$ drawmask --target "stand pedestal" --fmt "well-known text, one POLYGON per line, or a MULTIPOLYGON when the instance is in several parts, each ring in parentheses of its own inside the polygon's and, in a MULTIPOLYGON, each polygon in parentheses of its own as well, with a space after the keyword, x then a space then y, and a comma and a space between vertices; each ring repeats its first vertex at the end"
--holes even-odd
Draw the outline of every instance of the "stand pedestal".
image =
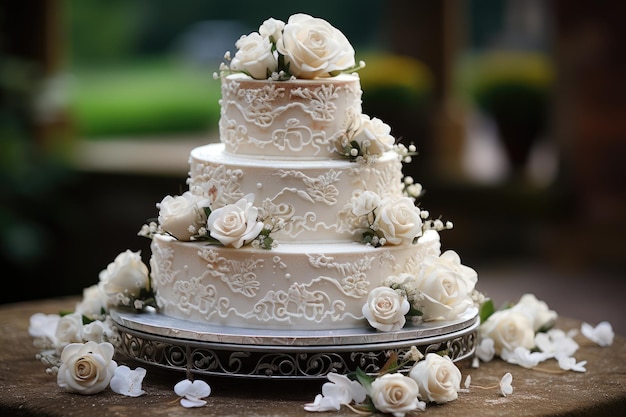
POLYGON ((122 336, 122 345, 117 352, 145 364, 206 375, 251 378, 317 379, 325 378, 329 372, 348 374, 359 368, 369 373, 375 373, 383 366, 393 351, 401 356, 415 346, 423 353, 445 351, 455 362, 471 357, 475 351, 476 335, 479 324, 477 309, 470 309, 457 320, 444 322, 423 323, 418 325, 407 324, 403 329, 395 332, 378 332, 371 328, 299 331, 255 329, 205 325, 172 318, 158 313, 139 313, 120 310, 111 311, 111 316, 122 336))

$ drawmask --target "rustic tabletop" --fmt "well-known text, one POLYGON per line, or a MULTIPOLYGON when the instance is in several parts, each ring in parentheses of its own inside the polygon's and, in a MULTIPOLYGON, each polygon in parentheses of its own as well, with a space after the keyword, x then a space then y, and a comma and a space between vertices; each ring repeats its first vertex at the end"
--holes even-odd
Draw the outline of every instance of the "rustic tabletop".
MULTIPOLYGON (((305 411, 302 405, 313 400, 324 381, 250 380, 208 377, 196 377, 209 383, 212 392, 205 407, 188 409, 181 406, 172 387, 185 377, 184 373, 164 370, 130 362, 122 358, 116 358, 119 364, 126 364, 132 368, 141 365, 149 370, 143 384, 146 395, 134 398, 115 394, 109 389, 91 396, 67 393, 57 386, 56 378, 45 373, 45 366, 34 357, 38 353, 27 330, 30 316, 35 313, 56 313, 73 308, 78 298, 70 297, 0 305, 0 415, 25 416, 127 416, 138 417, 216 415, 223 416, 305 416, 312 417, 316 414, 305 411)), ((497 384, 507 371, 513 375, 513 393, 503 398, 497 389, 485 390, 474 388, 460 394, 458 400, 442 405, 428 405, 424 415, 417 411, 408 415, 441 416, 561 416, 565 415, 596 416, 624 415, 626 408, 626 338, 617 335, 611 347, 600 347, 578 335, 575 340, 581 345, 575 356, 578 361, 587 360, 586 373, 571 372, 551 373, 527 369, 496 360, 473 369, 468 361, 459 364, 464 379, 471 374, 472 384, 487 386, 497 384)), ((566 330, 580 327, 581 321, 560 317, 556 327, 566 330)), ((345 406, 341 411, 318 414, 322 416, 358 416, 345 406)), ((558 370, 557 366, 547 363, 544 368, 558 370)))

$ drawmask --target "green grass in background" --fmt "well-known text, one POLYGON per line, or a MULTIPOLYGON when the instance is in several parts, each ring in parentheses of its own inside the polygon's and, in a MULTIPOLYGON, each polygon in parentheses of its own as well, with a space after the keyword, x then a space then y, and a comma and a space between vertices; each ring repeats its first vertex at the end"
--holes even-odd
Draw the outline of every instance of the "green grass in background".
POLYGON ((83 70, 74 70, 70 96, 71 109, 77 136, 82 139, 149 136, 182 132, 207 131, 218 129, 220 85, 218 80, 213 79, 211 70, 186 67, 174 61, 164 59, 156 61, 142 62, 134 62, 121 67, 83 70))

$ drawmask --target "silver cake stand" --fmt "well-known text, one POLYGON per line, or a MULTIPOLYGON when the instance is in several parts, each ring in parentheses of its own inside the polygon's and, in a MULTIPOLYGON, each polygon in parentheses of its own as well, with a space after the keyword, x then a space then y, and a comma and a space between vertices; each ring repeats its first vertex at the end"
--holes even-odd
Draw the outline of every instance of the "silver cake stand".
POLYGON ((403 329, 393 332, 379 332, 370 328, 311 331, 268 330, 205 325, 168 317, 156 312, 152 313, 117 310, 111 311, 111 316, 121 335, 121 345, 116 352, 139 362, 154 366, 205 375, 249 378, 324 379, 329 372, 347 374, 354 372, 359 368, 369 373, 377 373, 393 352, 402 355, 414 346, 424 354, 430 352, 444 352, 455 361, 466 359, 474 355, 479 323, 478 310, 473 308, 454 321, 413 324, 407 324, 403 329))

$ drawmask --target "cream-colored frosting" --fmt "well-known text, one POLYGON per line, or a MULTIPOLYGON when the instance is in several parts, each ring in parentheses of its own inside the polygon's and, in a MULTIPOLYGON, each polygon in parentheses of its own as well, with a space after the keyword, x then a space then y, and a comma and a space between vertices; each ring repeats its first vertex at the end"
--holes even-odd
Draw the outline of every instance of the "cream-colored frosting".
POLYGON ((401 195, 401 163, 396 152, 390 151, 370 164, 356 163, 345 160, 275 160, 234 156, 224 153, 224 144, 211 144, 192 150, 190 158, 191 168, 189 182, 190 189, 201 190, 205 197, 213 200, 215 208, 230 204, 249 194, 255 194, 254 204, 260 208, 262 217, 270 216, 284 220, 284 227, 272 235, 279 243, 296 242, 335 242, 360 240, 360 236, 354 236, 352 231, 341 230, 339 213, 350 200, 355 190, 372 191, 383 197, 401 195))
POLYGON ((369 292, 391 277, 414 271, 426 254, 440 254, 439 234, 430 230, 415 243, 375 247, 361 243, 362 236, 346 225, 343 218, 355 194, 371 191, 382 198, 402 196, 402 165, 399 156, 393 149, 366 161, 353 162, 337 153, 337 143, 361 116, 361 90, 358 76, 346 75, 325 79, 282 81, 255 80, 239 75, 230 75, 222 79, 220 134, 221 143, 202 146, 190 151, 189 191, 211 201, 212 210, 231 204, 252 193, 261 218, 279 219, 282 228, 271 233, 278 245, 270 249, 255 248, 249 245, 237 249, 204 242, 183 242, 166 235, 155 235, 152 242, 151 270, 157 302, 163 314, 196 322, 228 326, 270 329, 325 330, 368 326, 361 310, 369 292))
POLYGON ((219 123, 220 139, 225 145, 225 151, 229 154, 264 156, 279 158, 316 159, 337 159, 336 143, 361 113, 361 90, 359 77, 355 75, 341 75, 336 77, 307 80, 300 79, 285 81, 254 80, 241 74, 234 74, 222 78, 221 118, 219 123))
POLYGON ((439 235, 432 230, 415 244, 407 246, 393 246, 376 248, 356 243, 314 244, 285 244, 271 250, 255 249, 250 246, 238 249, 196 242, 180 242, 168 236, 156 235, 151 244, 152 253, 151 266, 154 286, 160 311, 168 316, 197 322, 229 326, 271 329, 320 330, 363 327, 367 324, 361 311, 369 292, 391 276, 414 271, 426 254, 439 251, 439 235))

